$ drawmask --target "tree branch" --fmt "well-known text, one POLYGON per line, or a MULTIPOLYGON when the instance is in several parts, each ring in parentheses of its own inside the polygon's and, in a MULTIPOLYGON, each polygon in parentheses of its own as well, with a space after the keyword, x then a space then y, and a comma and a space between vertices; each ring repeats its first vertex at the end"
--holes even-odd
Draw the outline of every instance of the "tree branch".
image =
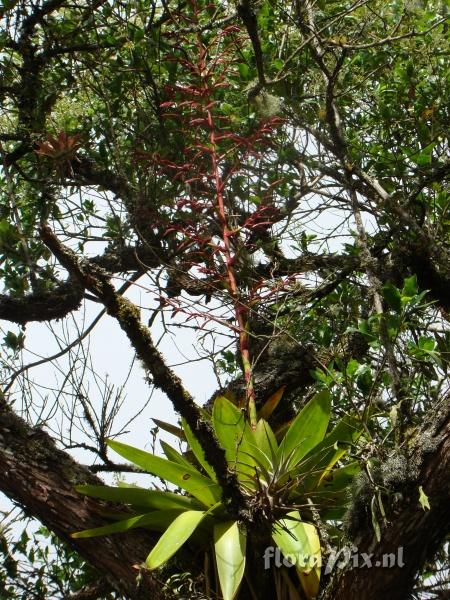
POLYGON ((7 295, 0 295, 0 319, 4 319, 21 325, 33 321, 37 321, 42 322, 61 318, 80 307, 84 292, 83 288, 72 280, 68 280, 70 281, 61 283, 53 290, 15 298, 7 295))
POLYGON ((257 19, 253 9, 251 0, 242 0, 237 6, 237 12, 245 26, 248 34, 251 41, 255 57, 255 61, 258 75, 258 81, 260 86, 264 86, 266 82, 264 71, 263 55, 257 27, 257 19))

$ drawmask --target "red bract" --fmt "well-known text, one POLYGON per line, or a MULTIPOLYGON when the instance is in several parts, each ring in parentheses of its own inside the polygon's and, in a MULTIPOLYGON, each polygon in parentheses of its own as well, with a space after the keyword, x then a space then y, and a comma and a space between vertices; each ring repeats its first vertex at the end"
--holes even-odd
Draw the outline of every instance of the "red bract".
POLYGON ((226 27, 220 32, 220 36, 224 36, 233 33, 240 33, 240 31, 241 31, 239 27, 235 25, 231 25, 226 27))
POLYGON ((81 134, 77 134, 70 136, 62 130, 56 138, 49 134, 45 140, 37 143, 38 148, 35 153, 42 156, 46 156, 55 160, 65 162, 69 161, 75 157, 76 151, 80 145, 81 134))
POLYGON ((207 124, 207 123, 206 119, 200 117, 200 118, 191 119, 189 123, 192 126, 203 124, 207 124))
POLYGON ((177 119, 179 118, 179 114, 177 113, 163 113, 160 115, 164 118, 170 118, 177 119))

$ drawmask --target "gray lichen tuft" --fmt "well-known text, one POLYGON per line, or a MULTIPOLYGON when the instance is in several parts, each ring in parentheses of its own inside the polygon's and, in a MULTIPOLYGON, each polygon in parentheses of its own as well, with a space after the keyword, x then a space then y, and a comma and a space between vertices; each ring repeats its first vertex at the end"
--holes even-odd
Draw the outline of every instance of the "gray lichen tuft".
POLYGON ((264 90, 261 90, 258 94, 254 96, 253 100, 256 110, 262 117, 269 118, 273 117, 281 113, 282 105, 282 101, 279 97, 275 96, 264 90))

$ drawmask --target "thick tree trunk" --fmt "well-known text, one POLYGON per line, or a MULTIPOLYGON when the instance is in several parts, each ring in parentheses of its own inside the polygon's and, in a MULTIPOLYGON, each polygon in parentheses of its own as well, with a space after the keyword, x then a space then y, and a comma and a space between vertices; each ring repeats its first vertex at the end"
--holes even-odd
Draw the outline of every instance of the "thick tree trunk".
POLYGON ((120 534, 110 537, 74 540, 69 537, 70 533, 84 529, 100 526, 106 523, 104 516, 105 503, 79 495, 74 489, 74 485, 84 483, 99 484, 103 483, 86 468, 78 464, 66 453, 57 448, 53 440, 43 431, 30 428, 25 421, 16 415, 7 404, 4 398, 0 397, 0 489, 12 500, 23 506, 27 514, 36 518, 63 540, 68 543, 93 566, 105 575, 112 588, 135 600, 157 599, 165 597, 161 589, 161 583, 155 580, 148 572, 142 571, 139 585, 137 581, 139 569, 154 542, 148 533, 136 530, 128 534, 120 534))
POLYGON ((381 531, 381 541, 377 542, 370 524, 361 522, 359 532, 355 530, 350 546, 354 545, 357 558, 352 558, 342 569, 342 555, 337 561, 329 582, 321 596, 321 600, 347 600, 354 597, 363 600, 378 600, 383 597, 392 600, 405 600, 410 597, 414 584, 426 561, 431 559, 446 538, 450 529, 450 404, 448 400, 412 440, 404 454, 391 457, 381 468, 390 493, 386 496, 387 522, 381 531), (429 499, 430 510, 421 507, 419 501, 419 486, 429 499), (397 563, 392 566, 388 555, 392 555, 397 563), (396 504, 392 501, 396 496, 403 498, 396 504))

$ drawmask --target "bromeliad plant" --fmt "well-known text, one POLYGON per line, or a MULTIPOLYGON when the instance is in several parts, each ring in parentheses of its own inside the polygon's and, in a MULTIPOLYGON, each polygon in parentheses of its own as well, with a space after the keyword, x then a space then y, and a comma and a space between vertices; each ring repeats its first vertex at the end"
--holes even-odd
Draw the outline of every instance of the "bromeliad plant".
MULTIPOLYGON (((359 422, 353 417, 346 416, 327 434, 331 409, 330 393, 324 390, 316 394, 278 438, 266 420, 259 417, 255 431, 251 428, 243 412, 225 397, 217 397, 210 420, 216 436, 225 451, 229 467, 236 472, 242 490, 251 501, 263 505, 268 522, 272 524, 272 536, 275 546, 294 563, 304 593, 308 599, 317 596, 320 578, 321 548, 317 527, 310 522, 311 508, 325 520, 340 518, 345 508, 347 487, 358 467, 353 463, 338 467, 340 460, 360 434, 359 422)), ((187 424, 183 421, 183 432, 191 452, 184 455, 162 442, 165 459, 114 440, 107 442, 113 450, 142 469, 180 488, 184 493, 147 489, 139 487, 78 486, 78 491, 89 496, 129 505, 136 515, 102 527, 74 533, 73 538, 84 538, 110 534, 140 527, 162 532, 160 539, 148 555, 145 566, 152 570, 164 564, 189 540, 197 546, 206 547, 212 542, 220 588, 224 600, 231 600, 236 597, 246 569, 246 550, 248 538, 252 534, 228 514, 226 505, 222 501, 222 491, 198 441, 187 424)))

